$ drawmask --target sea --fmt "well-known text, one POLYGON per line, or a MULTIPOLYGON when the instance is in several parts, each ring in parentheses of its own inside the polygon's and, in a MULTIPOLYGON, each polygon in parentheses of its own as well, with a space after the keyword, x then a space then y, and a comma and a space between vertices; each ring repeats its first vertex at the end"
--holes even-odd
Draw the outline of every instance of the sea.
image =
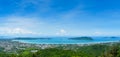
POLYGON ((28 39, 30 38, 26 39, 28 38, 24 39, 14 39, 11 41, 15 41, 25 43, 38 44, 91 44, 102 43, 115 42, 120 42, 120 37, 92 37, 93 40, 77 40, 69 39, 69 37, 52 37, 49 39, 35 39, 37 38, 33 39, 28 39))

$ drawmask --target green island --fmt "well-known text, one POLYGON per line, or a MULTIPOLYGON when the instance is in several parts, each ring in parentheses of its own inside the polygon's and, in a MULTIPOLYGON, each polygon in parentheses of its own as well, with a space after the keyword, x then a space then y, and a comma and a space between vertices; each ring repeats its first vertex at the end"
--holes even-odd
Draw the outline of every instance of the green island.
POLYGON ((120 37, 116 37, 112 36, 114 37, 109 37, 112 38, 120 38, 120 37))
POLYGON ((120 38, 120 37, 117 37, 114 36, 110 37, 103 37, 106 38, 120 38))
POLYGON ((75 40, 93 40, 92 37, 76 37, 72 38, 68 38, 70 39, 75 40))
POLYGON ((20 37, 12 39, 15 40, 29 40, 27 39, 31 40, 35 40, 44 39, 52 39, 50 38, 36 38, 24 37, 20 37))
POLYGON ((80 44, 34 44, 22 43, 9 40, 0 40, 0 57, 120 57, 120 42, 114 42, 106 43, 90 44, 82 44, 84 45, 80 44))

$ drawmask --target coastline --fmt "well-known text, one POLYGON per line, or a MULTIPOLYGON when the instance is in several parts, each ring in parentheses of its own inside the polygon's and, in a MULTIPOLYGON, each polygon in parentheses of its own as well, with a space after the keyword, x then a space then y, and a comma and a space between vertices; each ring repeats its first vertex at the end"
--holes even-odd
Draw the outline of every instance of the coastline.
POLYGON ((0 45, 1 43, 0 47, 4 52, 11 53, 16 53, 16 51, 21 50, 25 51, 26 49, 35 50, 42 50, 54 48, 52 49, 56 48, 54 49, 58 48, 56 49, 70 50, 77 50, 79 48, 85 48, 92 47, 93 48, 97 46, 99 49, 100 47, 98 46, 108 46, 117 45, 115 44, 119 45, 120 43, 119 41, 114 42, 116 41, 112 42, 104 42, 100 43, 102 42, 98 43, 94 43, 84 44, 77 44, 79 43, 75 44, 44 44, 46 43, 42 44, 35 44, 27 43, 23 42, 25 43, 21 42, 9 40, 7 40, 3 41, 5 40, 0 40, 0 45))
POLYGON ((69 44, 67 45, 71 44, 75 45, 73 44, 81 45, 85 45, 98 44, 111 43, 116 43, 120 42, 119 40, 117 41, 108 41, 96 42, 90 42, 78 43, 44 43, 32 42, 27 42, 23 40, 22 41, 18 40, 11 40, 14 42, 24 43, 29 44, 48 44, 46 45, 50 44, 54 44, 59 45, 60 44, 61 46, 61 44, 65 45, 69 44))

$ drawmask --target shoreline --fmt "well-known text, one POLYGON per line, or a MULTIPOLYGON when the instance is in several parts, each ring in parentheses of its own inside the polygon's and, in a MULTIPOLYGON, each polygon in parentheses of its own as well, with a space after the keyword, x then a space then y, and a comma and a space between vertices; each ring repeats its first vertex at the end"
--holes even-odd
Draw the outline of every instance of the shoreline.
POLYGON ((120 41, 108 42, 92 43, 86 44, 78 44, 80 43, 72 44, 44 44, 46 43, 42 44, 37 44, 27 43, 23 42, 25 43, 16 41, 8 40, 3 41, 5 40, 2 41, 1 39, 0 43, 1 44, 0 47, 1 49, 2 47, 5 52, 15 52, 18 50, 24 50, 28 48, 38 49, 42 49, 53 48, 61 48, 65 49, 63 48, 68 49, 74 48, 72 49, 76 48, 81 47, 87 47, 97 45, 101 45, 99 46, 103 45, 104 47, 104 45, 109 46, 110 46, 114 44, 120 44, 120 41), (13 50, 14 50, 15 51, 13 51, 13 50))
POLYGON ((82 46, 87 45, 100 44, 113 43, 119 43, 120 41, 108 41, 98 42, 94 42, 82 43, 40 43, 28 42, 16 40, 12 40, 12 42, 16 42, 28 44, 41 45, 41 44, 52 45, 84 45, 82 46))

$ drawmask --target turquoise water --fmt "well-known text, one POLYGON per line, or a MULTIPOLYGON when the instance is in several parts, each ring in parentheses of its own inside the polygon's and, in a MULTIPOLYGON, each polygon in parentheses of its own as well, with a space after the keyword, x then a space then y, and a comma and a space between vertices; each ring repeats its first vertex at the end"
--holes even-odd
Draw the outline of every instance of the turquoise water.
POLYGON ((114 42, 119 42, 120 40, 120 38, 111 38, 97 37, 93 37, 93 40, 75 40, 69 39, 65 37, 55 37, 54 39, 54 37, 50 39, 31 39, 33 40, 29 39, 24 39, 14 40, 12 41, 16 41, 26 43, 39 44, 88 44, 97 43, 101 43, 114 42))

